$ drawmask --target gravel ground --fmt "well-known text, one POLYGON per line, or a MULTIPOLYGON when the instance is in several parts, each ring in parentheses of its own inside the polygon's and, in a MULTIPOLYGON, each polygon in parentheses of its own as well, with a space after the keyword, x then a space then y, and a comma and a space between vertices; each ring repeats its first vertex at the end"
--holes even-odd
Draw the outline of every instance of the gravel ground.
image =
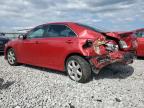
POLYGON ((87 83, 83 84, 77 83, 69 79, 64 73, 52 70, 35 67, 24 65, 20 66, 12 67, 5 61, 3 56, 0 56, 0 108, 144 108, 144 67, 143 69, 144 64, 144 60, 136 60, 132 65, 126 66, 114 65, 116 66, 110 66, 109 68, 103 69, 99 75, 94 75, 93 80, 87 83))

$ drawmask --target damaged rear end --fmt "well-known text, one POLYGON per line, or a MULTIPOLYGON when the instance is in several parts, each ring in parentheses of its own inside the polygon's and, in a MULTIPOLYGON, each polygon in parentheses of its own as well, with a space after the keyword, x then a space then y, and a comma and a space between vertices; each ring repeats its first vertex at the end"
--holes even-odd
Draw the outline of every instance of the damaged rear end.
POLYGON ((132 40, 128 40, 124 38, 123 38, 117 33, 112 32, 110 33, 98 33, 94 32, 87 30, 89 31, 84 31, 86 36, 87 34, 90 38, 92 36, 95 38, 87 39, 83 45, 83 49, 87 52, 89 53, 87 57, 91 65, 93 71, 98 74, 99 70, 108 65, 114 63, 119 62, 124 64, 128 64, 133 63, 133 59, 135 58, 135 49, 137 42, 134 41, 134 45, 131 47, 130 48, 128 43, 131 43, 132 40))

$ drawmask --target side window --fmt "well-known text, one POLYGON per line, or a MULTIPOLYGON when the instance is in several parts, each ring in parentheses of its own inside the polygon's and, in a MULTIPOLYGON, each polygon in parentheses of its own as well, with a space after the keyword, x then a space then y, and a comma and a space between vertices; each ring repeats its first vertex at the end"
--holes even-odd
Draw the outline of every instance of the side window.
POLYGON ((144 37, 144 31, 142 31, 142 37, 144 37))
POLYGON ((44 29, 42 28, 35 28, 35 29, 31 31, 28 35, 28 38, 42 38, 44 33, 44 29))
POLYGON ((72 37, 77 35, 71 30, 71 29, 64 25, 49 25, 46 31, 46 37, 72 37))

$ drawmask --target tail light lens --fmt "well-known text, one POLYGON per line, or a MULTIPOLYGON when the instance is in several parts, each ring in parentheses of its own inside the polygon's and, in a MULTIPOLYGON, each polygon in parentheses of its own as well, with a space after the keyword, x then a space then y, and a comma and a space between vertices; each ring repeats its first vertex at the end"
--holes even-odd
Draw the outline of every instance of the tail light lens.
POLYGON ((108 42, 107 44, 106 42, 106 47, 107 51, 118 51, 118 45, 117 45, 113 42, 108 42))
POLYGON ((119 42, 120 48, 124 49, 128 48, 128 47, 125 41, 121 40, 119 42))

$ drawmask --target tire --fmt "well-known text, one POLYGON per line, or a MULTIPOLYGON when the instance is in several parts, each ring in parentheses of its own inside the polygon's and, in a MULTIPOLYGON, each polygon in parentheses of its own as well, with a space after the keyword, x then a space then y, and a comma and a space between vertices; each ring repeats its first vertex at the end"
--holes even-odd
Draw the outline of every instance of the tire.
POLYGON ((13 48, 11 48, 7 51, 7 55, 5 56, 7 56, 7 60, 10 65, 13 66, 17 66, 18 64, 15 52, 13 48))
POLYGON ((77 82, 84 83, 88 82, 91 78, 92 74, 91 68, 89 63, 83 58, 79 56, 72 56, 68 58, 66 62, 66 70, 68 74, 68 75, 70 78, 71 79, 77 82))

